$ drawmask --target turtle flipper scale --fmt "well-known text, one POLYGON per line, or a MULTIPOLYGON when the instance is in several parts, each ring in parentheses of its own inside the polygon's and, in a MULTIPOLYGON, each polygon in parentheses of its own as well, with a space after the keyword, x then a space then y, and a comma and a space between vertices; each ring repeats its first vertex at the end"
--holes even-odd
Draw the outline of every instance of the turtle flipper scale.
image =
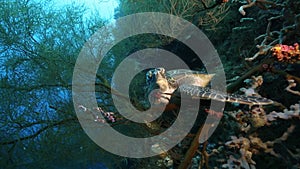
POLYGON ((196 97, 202 99, 210 99, 225 102, 239 103, 243 104, 252 105, 266 105, 273 104, 273 101, 269 99, 261 97, 249 96, 237 95, 233 94, 229 94, 214 90, 206 87, 202 87, 190 85, 182 85, 179 87, 180 91, 192 97, 196 97))

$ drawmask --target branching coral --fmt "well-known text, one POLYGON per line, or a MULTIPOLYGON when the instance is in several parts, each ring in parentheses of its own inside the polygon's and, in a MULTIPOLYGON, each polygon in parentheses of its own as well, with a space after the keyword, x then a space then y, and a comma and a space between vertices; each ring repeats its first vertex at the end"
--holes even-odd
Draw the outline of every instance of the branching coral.
MULTIPOLYGON (((238 155, 234 157, 231 155, 227 161, 228 162, 222 166, 228 168, 235 168, 233 167, 242 168, 255 168, 256 163, 252 158, 252 154, 258 154, 262 152, 270 154, 278 158, 285 156, 279 153, 274 150, 275 143, 281 143, 287 140, 289 136, 295 129, 296 125, 292 124, 280 137, 275 139, 271 141, 262 141, 262 139, 258 137, 256 132, 251 132, 248 136, 240 137, 232 136, 230 141, 228 141, 224 144, 230 149, 239 150, 238 155)), ((271 124, 273 122, 279 119, 287 120, 300 117, 300 107, 298 103, 290 106, 290 110, 286 109, 282 112, 273 111, 267 114, 263 108, 257 107, 248 112, 243 111, 235 112, 226 112, 226 114, 229 114, 235 118, 238 122, 242 124, 240 130, 245 132, 247 132, 252 128, 256 128, 271 124), (246 123, 250 123, 252 125, 247 125, 248 129, 249 130, 245 131, 245 127, 244 127, 246 123)), ((299 161, 299 152, 295 154, 287 150, 290 156, 299 161)))
POLYGON ((262 85, 263 81, 263 77, 261 76, 252 76, 251 79, 247 79, 243 81, 251 86, 247 88, 240 88, 240 91, 245 92, 243 93, 247 96, 260 96, 257 91, 257 88, 262 85))
POLYGON ((278 16, 269 18, 268 20, 268 24, 266 29, 266 33, 259 36, 254 40, 257 41, 263 38, 262 43, 255 46, 260 50, 252 57, 244 59, 248 61, 252 61, 258 57, 258 56, 263 55, 267 55, 269 51, 273 46, 274 45, 280 41, 279 36, 280 38, 280 32, 278 31, 272 31, 271 33, 271 26, 273 21, 278 19, 282 17, 282 15, 280 15, 278 16))
POLYGON ((271 49, 272 53, 273 51, 273 56, 277 58, 279 62, 280 61, 290 60, 294 61, 295 59, 299 61, 299 46, 297 42, 296 43, 295 41, 293 46, 285 45, 283 45, 288 37, 291 36, 296 37, 295 35, 299 34, 299 26, 300 14, 295 15, 294 20, 294 24, 285 26, 279 30, 275 30, 271 31, 272 22, 274 22, 281 19, 284 19, 285 15, 284 14, 280 14, 277 16, 271 17, 268 19, 268 23, 266 31, 266 33, 259 36, 254 41, 258 41, 263 38, 262 43, 255 46, 260 50, 252 57, 246 58, 245 59, 245 60, 250 61, 252 61, 261 55, 267 55, 271 49))
POLYGON ((286 120, 294 118, 300 118, 300 105, 298 104, 293 104, 295 105, 291 105, 289 111, 288 109, 284 109, 283 112, 279 112, 273 111, 267 115, 267 119, 269 122, 274 121, 277 119, 282 119, 286 120))
MULTIPOLYGON (((282 68, 286 67, 286 63, 299 63, 299 47, 298 43, 296 43, 300 41, 300 16, 299 12, 291 9, 295 3, 291 1, 285 2, 280 5, 280 1, 277 1, 277 8, 271 13, 263 13, 261 17, 267 19, 267 25, 265 33, 260 35, 253 40, 257 43, 258 52, 250 57, 245 58, 246 61, 251 61, 249 62, 250 66, 255 60, 254 66, 247 72, 242 76, 227 87, 228 91, 231 92, 241 88, 244 80, 254 75, 261 74, 265 72, 269 72, 277 74, 286 78, 292 77, 298 84, 300 82, 300 78, 296 77, 299 75, 292 75, 282 68), (257 58, 262 55, 265 55, 265 57, 261 57, 259 61, 257 58), (289 45, 287 44, 294 44, 295 45, 289 45)), ((248 94, 255 93, 250 87, 249 90, 241 89, 248 94)), ((297 94, 291 90, 291 85, 287 91, 297 94)))
POLYGON ((244 9, 249 8, 254 6, 258 6, 261 9, 266 10, 269 8, 265 5, 272 5, 270 6, 274 7, 277 5, 273 2, 264 0, 256 0, 250 1, 252 0, 247 0, 248 4, 244 5, 243 5, 239 8, 239 12, 243 15, 246 15, 246 11, 245 13, 244 9))
POLYGON ((267 116, 264 110, 260 107, 255 107, 248 111, 244 111, 240 110, 236 111, 230 111, 226 113, 228 114, 236 120, 239 124, 240 131, 247 133, 251 130, 264 126, 268 124, 267 116))
POLYGON ((252 153, 253 152, 249 151, 251 145, 250 145, 251 143, 249 139, 242 137, 238 138, 234 136, 231 137, 232 140, 225 143, 226 146, 230 148, 232 148, 239 149, 239 153, 240 157, 237 159, 231 155, 228 160, 227 163, 222 166, 223 167, 232 169, 237 167, 240 168, 250 169, 250 167, 253 168, 256 163, 252 159, 252 153))
POLYGON ((296 95, 299 95, 300 97, 300 92, 298 91, 296 91, 290 88, 296 87, 297 84, 296 84, 294 79, 290 79, 288 80, 289 84, 287 88, 286 86, 286 89, 287 91, 296 95))
MULTIPOLYGON (((295 125, 291 125, 287 130, 287 131, 282 134, 282 136, 272 141, 263 142, 259 137, 254 136, 250 135, 248 138, 242 137, 238 137, 240 138, 233 136, 231 138, 232 140, 225 143, 226 146, 231 149, 238 149, 239 151, 239 158, 237 159, 235 158, 231 155, 227 161, 228 162, 221 167, 230 168, 244 168, 246 169, 255 168, 255 166, 256 162, 252 159, 252 155, 257 153, 261 151, 268 153, 276 157, 281 157, 281 155, 275 152, 273 148, 275 143, 279 143, 283 141, 286 141, 289 135, 294 131, 295 127, 295 125)), ((295 154, 294 157, 298 158, 295 154)))

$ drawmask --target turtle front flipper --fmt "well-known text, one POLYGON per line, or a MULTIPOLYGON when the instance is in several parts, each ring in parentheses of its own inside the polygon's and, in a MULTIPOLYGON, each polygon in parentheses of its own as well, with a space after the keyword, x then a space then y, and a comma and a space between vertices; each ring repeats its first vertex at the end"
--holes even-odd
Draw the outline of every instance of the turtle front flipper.
POLYGON ((228 102, 244 104, 251 105, 267 105, 275 103, 271 100, 266 98, 261 97, 249 96, 237 95, 233 94, 229 94, 217 91, 206 87, 202 87, 189 85, 182 85, 179 87, 180 91, 190 96, 195 97, 202 99, 210 99, 224 102, 228 102))

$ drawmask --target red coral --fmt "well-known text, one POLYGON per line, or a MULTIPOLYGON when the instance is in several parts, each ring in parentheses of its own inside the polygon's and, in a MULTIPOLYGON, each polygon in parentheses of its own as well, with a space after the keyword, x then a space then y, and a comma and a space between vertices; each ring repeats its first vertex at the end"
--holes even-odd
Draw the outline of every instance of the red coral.
POLYGON ((297 43, 293 44, 295 45, 290 46, 288 45, 278 44, 271 48, 272 53, 273 51, 272 55, 277 58, 278 61, 283 62, 288 62, 293 63, 300 60, 300 55, 299 44, 297 43))

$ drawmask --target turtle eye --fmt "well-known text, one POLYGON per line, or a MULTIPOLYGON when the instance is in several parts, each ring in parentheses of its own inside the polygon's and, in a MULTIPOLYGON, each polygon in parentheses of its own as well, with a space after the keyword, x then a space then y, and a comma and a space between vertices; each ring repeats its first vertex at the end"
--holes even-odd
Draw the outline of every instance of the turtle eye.
POLYGON ((152 72, 148 71, 150 72, 147 72, 147 76, 146 74, 147 78, 151 78, 152 76, 152 72))
POLYGON ((146 74, 146 83, 149 84, 150 84, 153 79, 153 74, 152 69, 150 72, 149 70, 146 74))
POLYGON ((151 70, 146 73, 146 83, 149 85, 155 81, 158 73, 162 71, 160 68, 156 68, 152 70, 151 70))

